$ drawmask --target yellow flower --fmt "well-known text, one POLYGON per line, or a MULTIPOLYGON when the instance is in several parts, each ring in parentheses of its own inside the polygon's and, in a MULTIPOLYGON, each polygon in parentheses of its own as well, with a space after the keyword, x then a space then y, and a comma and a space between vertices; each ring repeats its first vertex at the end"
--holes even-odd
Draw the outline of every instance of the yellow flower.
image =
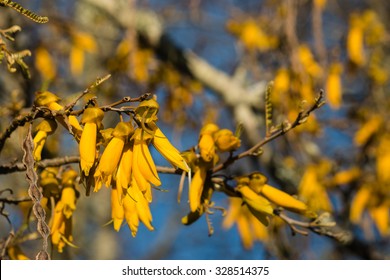
POLYGON ((322 69, 319 65, 314 59, 314 58, 310 49, 307 45, 303 44, 299 46, 298 51, 298 55, 301 62, 307 73, 311 76, 315 78, 317 78, 321 77, 322 73, 322 69))
POLYGON ((315 211, 319 210, 328 211, 328 212, 332 211, 332 206, 329 198, 325 188, 320 181, 320 177, 318 173, 320 170, 317 165, 309 165, 306 169, 303 175, 300 183, 298 188, 298 192, 300 196, 306 202, 309 207, 315 211))
POLYGON ((48 200, 49 202, 50 197, 55 197, 59 196, 60 192, 60 191, 59 187, 60 183, 56 177, 58 173, 58 168, 50 167, 48 167, 43 170, 40 174, 39 186, 42 188, 43 197, 41 201, 41 205, 43 206, 47 206, 48 200))
POLYGON ((354 141, 355 145, 360 146, 365 145, 368 141, 380 128, 383 123, 383 121, 382 117, 376 114, 373 114, 360 128, 355 134, 354 139, 354 141))
POLYGON ((61 183, 63 187, 60 200, 55 206, 53 218, 50 222, 51 226, 51 238, 53 245, 57 246, 57 250, 61 253, 65 245, 76 247, 73 243, 72 228, 72 215, 76 208, 77 192, 75 188, 76 180, 78 173, 72 169, 68 169, 62 174, 62 178, 61 183))
POLYGON ((360 221, 365 208, 366 208, 368 202, 371 194, 371 191, 369 187, 365 186, 366 187, 361 187, 357 192, 351 204, 350 215, 349 220, 353 223, 358 224, 360 221))
POLYGON ((235 150, 239 148, 241 144, 241 140, 238 137, 234 136, 233 132, 231 130, 227 129, 221 129, 214 134, 214 138, 215 144, 217 148, 220 152, 230 152, 235 150))
POLYGON ((133 127, 131 123, 127 122, 119 122, 112 133, 113 138, 109 142, 102 155, 97 168, 94 175, 95 179, 95 186, 94 191, 97 192, 101 187, 103 183, 108 187, 111 183, 112 178, 120 160, 123 150, 125 143, 133 132, 133 127))
POLYGON ((123 205, 118 202, 121 201, 117 198, 119 197, 117 188, 112 188, 111 191, 111 200, 112 216, 114 228, 117 231, 119 231, 123 220, 125 216, 123 205))
POLYGON ((215 133, 220 129, 217 125, 210 123, 208 124, 207 124, 201 129, 199 142, 198 144, 200 152, 201 158, 206 162, 210 162, 214 159, 215 155, 215 143, 213 137, 214 133, 215 133))
POLYGON ((377 177, 380 182, 390 182, 390 174, 389 170, 390 162, 390 134, 385 134, 380 138, 378 146, 376 150, 376 167, 377 177))
POLYGON ((268 239, 268 232, 266 227, 254 216, 252 214, 247 205, 243 204, 242 198, 230 197, 229 200, 229 208, 226 215, 222 225, 226 229, 230 229, 235 223, 236 225, 243 245, 245 249, 250 249, 253 247, 253 243, 258 240, 265 243, 268 239))
POLYGON ((250 188, 258 194, 260 193, 262 187, 266 184, 268 180, 266 176, 259 172, 254 172, 250 174, 248 178, 248 184, 250 188))
POLYGON ((123 205, 125 218, 132 233, 132 236, 135 237, 138 230, 139 221, 141 221, 148 229, 152 231, 154 229, 151 223, 152 221, 152 215, 150 211, 149 204, 148 202, 139 188, 136 182, 133 177, 131 185, 128 189, 126 194, 123 199, 123 205))
POLYGON ((73 243, 72 228, 72 218, 66 218, 63 212, 64 205, 60 200, 56 205, 51 227, 51 236, 52 244, 57 247, 58 252, 62 253, 65 245, 68 245, 72 247, 76 247, 73 243))
POLYGON ((389 206, 387 203, 383 203, 379 205, 370 209, 369 210, 370 215, 372 218, 381 236, 387 236, 390 234, 389 211, 390 211, 389 206))
POLYGON ((298 200, 286 193, 267 184, 265 184, 261 189, 260 193, 266 198, 273 203, 286 209, 290 211, 298 213, 303 214, 311 218, 315 218, 317 215, 313 212, 309 210, 307 205, 301 201, 298 200))
POLYGON ((364 24, 360 18, 359 14, 351 14, 349 22, 349 30, 347 36, 347 50, 350 61, 354 63, 356 66, 360 66, 364 65, 366 60, 364 51, 363 38, 363 32, 364 24))
POLYGON ((149 151, 147 142, 150 138, 142 129, 138 128, 134 131, 134 134, 132 138, 133 142, 133 174, 141 190, 146 189, 143 183, 145 180, 152 184, 156 186, 160 186, 161 184, 154 162, 149 151), (143 179, 139 178, 143 176, 143 179))
POLYGON ((90 170, 93 166, 97 157, 96 152, 96 147, 97 131, 99 126, 101 126, 101 122, 104 116, 104 112, 100 109, 95 107, 85 109, 85 110, 82 116, 81 123, 85 125, 81 136, 79 148, 80 156, 80 161, 81 169, 86 176, 88 176, 90 170))
POLYGON ((266 216, 273 216, 273 209, 270 203, 267 199, 262 196, 255 193, 249 186, 245 185, 239 185, 237 186, 237 190, 240 194, 241 193, 243 201, 245 202, 251 212, 262 224, 267 225, 268 225, 268 217, 266 216))
POLYGON ((183 158, 180 153, 170 142, 160 129, 156 126, 155 125, 153 140, 152 138, 152 143, 153 145, 165 159, 169 162, 174 166, 183 170, 187 172, 189 172, 189 168, 186 162, 183 158))
POLYGON ((35 130, 37 131, 37 132, 33 140, 34 144, 34 149, 33 153, 34 159, 35 161, 39 161, 41 160, 41 156, 42 150, 48 135, 50 135, 54 133, 57 127, 57 123, 53 120, 48 119, 44 119, 41 123, 38 124, 35 130))
POLYGON ((336 63, 332 65, 331 64, 328 77, 326 81, 326 90, 328 98, 329 104, 333 109, 337 109, 340 107, 342 100, 342 89, 341 78, 340 76, 342 71, 342 67, 340 63, 336 63))
POLYGON ((208 168, 208 165, 204 163, 201 163, 195 172, 190 185, 189 192, 189 200, 190 208, 191 212, 195 212, 200 205, 201 203, 201 197, 203 190, 208 168))
POLYGON ((133 150, 132 145, 131 147, 129 143, 126 143, 123 150, 122 156, 119 163, 116 175, 116 186, 118 198, 118 202, 122 205, 122 199, 124 195, 126 193, 131 181, 132 172, 133 156, 133 150))
MULTIPOLYGON (((36 106, 44 106, 49 108, 50 110, 55 111, 60 111, 64 109, 64 107, 57 102, 60 101, 60 98, 54 94, 48 91, 38 91, 40 92, 36 92, 36 97, 34 102, 36 106)), ((71 133, 78 137, 81 135, 82 129, 76 117, 72 115, 68 117, 64 117, 64 115, 59 114, 55 116, 57 121, 58 121, 67 129, 71 128, 71 133)))

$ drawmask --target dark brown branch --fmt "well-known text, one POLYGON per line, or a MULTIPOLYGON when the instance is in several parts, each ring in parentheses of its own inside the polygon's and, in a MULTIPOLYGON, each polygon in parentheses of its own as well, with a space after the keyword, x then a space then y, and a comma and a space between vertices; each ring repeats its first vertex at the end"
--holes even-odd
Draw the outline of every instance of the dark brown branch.
MULTIPOLYGON (((57 167, 62 166, 68 164, 78 164, 80 160, 80 156, 68 156, 64 157, 50 159, 46 159, 36 163, 37 167, 43 169, 49 167, 57 167)), ((13 163, 0 165, 0 174, 6 174, 16 172, 21 172, 26 171, 26 167, 20 162, 16 162, 18 163, 13 163)), ((172 167, 161 166, 157 166, 157 171, 161 173, 172 174, 176 174, 181 175, 181 171, 172 167)))

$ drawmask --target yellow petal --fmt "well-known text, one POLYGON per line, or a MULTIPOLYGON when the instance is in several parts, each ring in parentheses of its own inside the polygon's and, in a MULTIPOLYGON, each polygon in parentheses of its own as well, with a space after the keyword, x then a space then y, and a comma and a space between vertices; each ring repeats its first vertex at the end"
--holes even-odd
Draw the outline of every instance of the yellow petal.
POLYGON ((347 50, 349 58, 352 62, 358 66, 361 66, 365 64, 365 60, 366 60, 364 51, 363 38, 363 28, 361 20, 358 15, 354 14, 352 14, 350 18, 350 27, 347 36, 347 50))
POLYGON ((217 132, 214 135, 215 144, 218 149, 220 152, 224 152, 233 151, 239 148, 241 144, 241 140, 235 136, 234 135, 232 131, 228 129, 222 129, 217 132))
POLYGON ((286 193, 269 185, 265 184, 261 189, 261 194, 270 201, 288 210, 299 213, 305 213, 308 209, 307 205, 301 201, 298 200, 286 193))
POLYGON ((129 144, 125 144, 123 151, 122 156, 119 163, 117 172, 116 177, 116 185, 118 189, 118 195, 119 203, 122 204, 122 191, 123 189, 127 189, 130 184, 131 176, 132 172, 133 154, 132 148, 129 144))
POLYGON ((112 216, 114 228, 117 231, 119 231, 125 214, 123 206, 119 203, 118 196, 118 192, 116 188, 112 188, 111 191, 111 200, 112 216))
POLYGON ((203 160, 207 162, 211 162, 213 159, 215 155, 215 144, 214 140, 212 136, 208 134, 205 134, 200 137, 200 138, 198 146, 199 146, 200 154, 203 160))
POLYGON ((142 138, 142 130, 138 129, 134 132, 133 158, 134 165, 137 165, 139 170, 144 178, 151 183, 156 186, 160 186, 161 184, 154 162, 149 151, 149 149, 146 143, 142 138))
POLYGON ((195 212, 200 205, 201 201, 201 196, 203 189, 207 173, 207 169, 203 168, 204 167, 199 167, 199 168, 195 173, 192 179, 189 191, 189 200, 190 208, 191 212, 195 212))
POLYGON ((381 236, 386 236, 390 234, 389 212, 389 206, 384 203, 383 203, 377 207, 373 208, 370 209, 370 214, 375 223, 376 226, 381 236))
POLYGON ((133 237, 135 237, 137 233, 139 224, 139 220, 136 208, 136 203, 133 198, 132 198, 127 194, 126 194, 123 199, 123 205, 125 216, 126 221, 128 225, 133 237))
POLYGON ((237 228, 239 232, 240 237, 244 248, 248 250, 252 248, 254 242, 252 234, 250 230, 250 225, 247 219, 243 216, 239 216, 237 220, 237 228))
POLYGON ((332 109, 337 109, 340 107, 342 100, 342 87, 340 74, 330 73, 328 76, 326 83, 326 90, 329 103, 329 104, 332 109))
POLYGON ((81 168, 85 175, 85 176, 89 176, 89 171, 92 167, 94 164, 96 157, 96 143, 97 131, 97 127, 96 123, 86 123, 84 126, 83 132, 82 132, 79 146, 80 158, 80 162, 81 168))
POLYGON ((253 209, 259 212, 261 212, 272 216, 273 214, 273 209, 269 201, 265 198, 255 193, 252 189, 247 186, 242 186, 237 189, 242 195, 244 202, 248 205, 249 209, 253 209))
POLYGON ((189 168, 182 156, 181 157, 180 153, 170 142, 160 129, 157 126, 157 128, 154 133, 155 133, 152 142, 153 145, 165 159, 169 162, 174 166, 183 170, 187 172, 189 172, 189 168))
POLYGON ((76 208, 76 193, 74 188, 72 187, 64 187, 61 194, 61 201, 64 205, 63 212, 65 217, 68 219, 71 217, 73 213, 76 208))
POLYGON ((225 217, 222 224, 223 228, 228 229, 232 227, 237 218, 240 213, 240 211, 243 202, 241 198, 233 197, 229 197, 229 208, 225 217))
POLYGON ((39 71, 45 81, 52 80, 56 75, 56 66, 54 62, 54 61, 49 53, 46 48, 40 47, 35 50, 36 59, 35 60, 35 64, 38 71, 39 71))
POLYGON ((357 224, 361 221, 362 214, 367 205, 367 203, 370 197, 371 193, 370 189, 367 187, 363 187, 358 190, 351 204, 350 214, 350 218, 349 216, 351 222, 357 224))
POLYGON ((81 74, 83 70, 84 66, 84 51, 82 48, 75 46, 73 46, 70 51, 70 69, 73 76, 76 76, 81 74))
POLYGON ((124 140, 121 138, 115 137, 111 139, 111 140, 105 149, 102 155, 94 176, 97 183, 94 190, 95 192, 99 190, 101 186, 101 182, 105 183, 107 187, 111 184, 111 179, 114 172, 118 165, 123 150, 124 144, 124 140))
POLYGON ((33 140, 34 144, 34 149, 33 154, 35 162, 36 161, 40 161, 41 159, 41 155, 43 148, 44 145, 47 138, 47 133, 43 131, 38 131, 33 140))
POLYGON ((128 193, 136 202, 136 207, 137 213, 139 218, 143 223, 150 231, 154 230, 153 226, 151 225, 152 219, 152 215, 150 211, 149 205, 142 193, 139 189, 137 184, 133 181, 130 188, 128 189, 128 193))
POLYGON ((262 188, 268 180, 266 176, 259 172, 252 172, 254 173, 250 174, 248 179, 250 180, 249 183, 249 187, 258 194, 259 194, 262 188))

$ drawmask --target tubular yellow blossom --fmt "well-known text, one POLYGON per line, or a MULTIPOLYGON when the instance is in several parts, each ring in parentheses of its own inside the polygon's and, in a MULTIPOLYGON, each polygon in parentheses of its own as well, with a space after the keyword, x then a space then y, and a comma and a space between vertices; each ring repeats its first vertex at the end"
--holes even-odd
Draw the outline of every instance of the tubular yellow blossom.
POLYGON ((291 211, 303 214, 309 217, 314 218, 317 216, 315 213, 309 210, 307 205, 301 201, 298 200, 286 193, 267 184, 263 184, 265 185, 261 188, 261 194, 273 203, 286 209, 290 211, 291 211))
POLYGON ((43 194, 44 198, 50 198, 51 196, 55 196, 60 193, 59 186, 59 182, 57 178, 56 177, 58 172, 58 168, 50 167, 48 167, 43 170, 40 174, 40 179, 39 184, 41 188, 42 186, 43 194))
POLYGON ((133 237, 135 237, 137 233, 139 224, 139 219, 136 208, 136 201, 128 195, 125 195, 123 199, 123 205, 125 217, 126 221, 131 232, 133 237))
POLYGON ((349 218, 351 222, 357 224, 360 222, 362 215, 363 212, 366 207, 371 194, 369 187, 361 187, 356 194, 351 204, 350 212, 350 216, 349 218))
POLYGON ((259 172, 254 172, 250 174, 248 180, 249 178, 249 187, 258 194, 261 192, 261 188, 266 184, 268 180, 266 176, 259 172))
POLYGON ((63 204, 63 210, 64 216, 68 219, 71 217, 76 208, 76 192, 74 188, 70 186, 63 188, 61 196, 61 201, 63 204))
POLYGON ((322 73, 322 69, 314 59, 312 53, 310 49, 307 45, 303 44, 299 46, 298 50, 298 54, 299 58, 307 73, 311 76, 315 78, 321 77, 322 73))
POLYGON ((242 205, 242 199, 237 197, 229 197, 229 208, 225 217, 222 224, 223 228, 228 229, 232 227, 240 213, 242 205))
POLYGON ((337 109, 340 107, 342 100, 342 91, 341 76, 342 68, 341 64, 337 63, 336 63, 332 65, 331 64, 328 77, 326 81, 326 90, 328 98, 329 104, 333 109, 337 109))
MULTIPOLYGON (((235 197, 229 197, 229 207, 226 215, 222 225, 226 229, 232 228, 233 224, 237 224, 237 228, 242 242, 244 246, 244 248, 249 249, 253 246, 253 243, 257 240, 264 242, 268 239, 268 234, 267 229, 262 222, 259 221, 258 217, 256 217, 248 207, 247 205, 243 204, 243 199, 235 197)), ((268 223, 268 221, 266 220, 263 222, 268 223)))
POLYGON ((152 221, 152 215, 149 206, 149 204, 142 193, 139 189, 135 182, 128 190, 129 195, 132 197, 136 200, 136 207, 137 213, 141 222, 150 230, 154 230, 154 228, 151 223, 152 221))
POLYGON ((136 116, 136 118, 142 125, 157 121, 157 114, 159 109, 159 105, 157 101, 153 98, 150 99, 146 100, 145 100, 141 102, 135 110, 136 116))
POLYGON ((156 186, 160 186, 161 184, 154 162, 152 158, 146 141, 147 140, 142 137, 147 135, 143 135, 143 130, 137 127, 132 138, 134 140, 133 149, 133 157, 134 167, 136 164, 141 174, 147 181, 156 186))
POLYGON ((389 207, 386 203, 382 203, 382 204, 376 207, 369 209, 369 212, 381 236, 387 236, 390 234, 389 219, 389 207))
POLYGON ((272 93, 273 99, 273 101, 277 103, 278 105, 282 100, 282 98, 283 94, 287 93, 290 87, 290 78, 288 70, 286 68, 282 68, 278 70, 274 79, 274 83, 272 89, 273 95, 272 93))
POLYGON ((76 171, 73 169, 69 169, 64 172, 63 172, 61 180, 61 184, 66 187, 67 186, 74 186, 76 182, 75 181, 78 175, 77 171, 76 171))
POLYGON ((39 161, 41 160, 41 156, 42 150, 48 135, 50 135, 54 133, 57 127, 57 123, 53 120, 48 119, 44 119, 42 122, 37 125, 36 129, 37 133, 34 138, 33 140, 34 144, 34 149, 33 153, 34 159, 35 161, 39 161))
POLYGON ((190 208, 191 212, 195 212, 200 205, 202 192, 206 178, 207 173, 207 169, 205 165, 201 165, 195 172, 194 176, 193 176, 189 190, 189 200, 190 208))
POLYGON ((390 182, 390 173, 388 169, 390 165, 390 134, 384 134, 380 139, 376 152, 376 169, 378 180, 381 182, 390 182))
POLYGON ((238 216, 237 219, 237 226, 243 247, 248 250, 252 248, 253 246, 254 240, 252 234, 250 230, 250 225, 248 219, 247 219, 243 216, 238 216))
POLYGON ((255 211, 260 213, 262 214, 273 215, 273 209, 269 201, 265 198, 255 193, 252 189, 247 186, 241 186, 237 188, 238 192, 240 192, 244 201, 248 206, 251 211, 255 210, 255 211))
MULTIPOLYGON (((54 94, 48 91, 44 91, 42 92, 36 92, 36 97, 34 102, 36 106, 45 106, 49 108, 50 110, 55 111, 59 111, 64 109, 64 107, 59 104, 60 98, 58 97, 54 94)), ((82 128, 79 123, 76 117, 71 115, 65 120, 63 115, 57 115, 56 120, 60 122, 67 130, 68 126, 67 121, 69 124, 72 128, 73 132, 76 136, 81 134, 82 130, 82 128)))
POLYGON ((51 222, 51 236, 52 244, 57 247, 58 252, 62 253, 63 248, 66 244, 73 247, 77 247, 72 244, 73 239, 72 232, 72 222, 71 218, 66 218, 63 211, 64 205, 60 200, 54 209, 54 213, 53 218, 51 222))
POLYGON ((208 134, 205 134, 200 137, 199 143, 198 145, 200 150, 200 154, 202 159, 207 162, 211 162, 213 159, 215 155, 215 144, 212 136, 208 134))
POLYGON ((132 173, 133 153, 132 146, 130 146, 128 142, 124 147, 123 151, 122 156, 119 163, 116 175, 116 183, 118 199, 120 205, 122 205, 122 200, 124 193, 126 193, 128 187, 129 187, 131 180, 132 173))
POLYGON ((355 65, 360 66, 364 65, 366 60, 364 51, 363 40, 363 31, 364 25, 360 18, 360 16, 356 14, 352 14, 350 18, 349 29, 347 37, 347 50, 350 61, 354 63, 355 65))
POLYGON ((356 133, 354 137, 354 142, 357 146, 361 146, 367 143, 368 140, 379 130, 383 123, 383 121, 382 117, 376 114, 374 114, 364 123, 356 133))
POLYGON ((117 231, 119 231, 122 224, 123 220, 125 217, 124 207, 119 203, 118 197, 118 195, 119 197, 117 188, 112 188, 111 191, 111 200, 112 216, 114 229, 117 231))
POLYGON ((104 151, 102 155, 98 166, 96 170, 94 175, 95 179, 95 186, 94 191, 97 192, 101 187, 103 183, 108 187, 111 183, 112 177, 117 167, 121 157, 125 143, 133 132, 133 128, 130 122, 119 122, 112 133, 113 137, 108 144, 104 151))
POLYGON ((360 168, 356 167, 349 168, 351 169, 341 171, 335 174, 334 178, 333 176, 332 184, 336 185, 340 185, 347 184, 357 179, 358 179, 361 174, 361 172, 360 168))
POLYGON ((214 138, 215 144, 217 148, 220 152, 228 152, 233 151, 239 148, 241 144, 241 140, 238 137, 234 136, 233 132, 231 130, 227 129, 221 129, 214 134, 214 138))
POLYGON ((84 172, 85 176, 88 176, 90 170, 94 164, 97 156, 96 153, 96 146, 97 130, 100 125, 102 120, 104 116, 104 112, 101 109, 93 107, 95 108, 88 108, 85 110, 80 123, 84 124, 84 128, 81 136, 79 148, 80 156, 80 162, 81 170, 84 172))
POLYGON ((309 207, 315 211, 320 210, 331 212, 332 210, 332 206, 326 191, 325 187, 320 183, 319 178, 317 173, 321 170, 315 165, 311 165, 307 167, 307 168, 302 178, 298 188, 299 196, 306 202, 309 207))
POLYGON ((164 158, 174 166, 183 170, 187 172, 189 172, 189 168, 187 164, 183 158, 180 154, 180 153, 170 142, 160 129, 156 126, 155 130, 154 131, 154 136, 152 140, 153 145, 164 158))

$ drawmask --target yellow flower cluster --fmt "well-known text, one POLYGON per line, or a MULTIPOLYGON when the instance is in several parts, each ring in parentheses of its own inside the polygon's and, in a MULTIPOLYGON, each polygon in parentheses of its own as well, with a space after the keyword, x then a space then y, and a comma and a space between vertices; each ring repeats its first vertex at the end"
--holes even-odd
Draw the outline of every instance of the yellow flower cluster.
POLYGON ((223 223, 223 228, 229 228, 236 222, 238 230, 245 248, 250 249, 256 240, 265 241, 268 237, 268 233, 266 228, 269 224, 269 218, 273 216, 275 207, 282 207, 283 209, 304 215, 310 218, 314 218, 317 216, 306 204, 301 201, 282 191, 267 184, 267 178, 261 172, 253 172, 253 173, 235 178, 237 183, 236 190, 242 197, 237 197, 229 198, 229 208, 228 213, 223 223))
POLYGON ((278 44, 278 37, 267 34, 262 26, 261 22, 259 22, 251 18, 245 20, 241 22, 233 20, 228 21, 227 26, 228 31, 237 36, 246 48, 251 51, 256 50, 261 51, 265 51, 276 48, 278 44))
POLYGON ((76 189, 76 178, 78 177, 78 173, 72 169, 68 169, 61 174, 57 168, 47 168, 40 173, 40 185, 43 191, 43 199, 41 200, 41 204, 49 208, 54 207, 52 217, 49 223, 50 227, 52 244, 56 247, 58 252, 62 252, 65 245, 76 247, 73 243, 72 226, 72 219, 73 213, 76 209, 76 203, 78 195, 78 191, 76 189), (57 178, 58 175, 62 178, 57 178))
POLYGON ((331 212, 332 210, 332 205, 328 196, 324 182, 324 176, 329 173, 331 166, 328 161, 325 160, 317 164, 312 164, 306 167, 305 171, 303 175, 298 188, 298 192, 300 196, 312 209, 316 210, 331 212))
POLYGON ((195 212, 202 204, 202 195, 208 171, 219 161, 219 157, 217 153, 231 152, 239 148, 241 144, 241 140, 228 129, 220 129, 216 124, 210 123, 204 126, 201 130, 198 145, 200 157, 195 156, 194 151, 184 154, 185 157, 191 168, 194 173, 190 186, 189 193, 189 203, 191 212, 195 212))
MULTIPOLYGON (((81 134, 82 129, 76 117, 72 115, 67 116, 63 114, 64 107, 58 103, 60 100, 60 98, 54 94, 48 91, 40 91, 36 93, 34 104, 39 107, 45 107, 51 110, 55 116, 55 120, 68 129, 78 140, 81 134)), ((56 127, 57 126, 53 124, 49 120, 48 123, 41 126, 41 129, 37 129, 39 133, 40 130, 46 131, 47 134, 53 133, 56 127)), ((40 142, 39 138, 42 138, 40 136, 33 141, 37 143, 40 142)), ((37 158, 41 157, 37 155, 37 158)))
POLYGON ((189 168, 177 149, 172 145, 156 124, 159 105, 153 98, 141 102, 135 110, 134 123, 122 121, 118 123, 114 129, 107 130, 103 133, 107 144, 99 160, 96 146, 99 128, 103 117, 103 112, 97 108, 92 108, 83 115, 84 130, 81 136, 80 147, 81 169, 86 176, 93 176, 95 192, 99 191, 103 184, 107 187, 112 186, 111 196, 112 210, 112 217, 115 230, 119 231, 123 220, 126 219, 133 236, 137 233, 139 221, 145 224, 149 230, 153 230, 152 217, 149 206, 152 201, 152 195, 151 188, 160 186, 161 182, 155 165, 149 150, 150 143, 174 166, 188 172, 189 168), (89 173, 94 168, 94 174, 89 173))

